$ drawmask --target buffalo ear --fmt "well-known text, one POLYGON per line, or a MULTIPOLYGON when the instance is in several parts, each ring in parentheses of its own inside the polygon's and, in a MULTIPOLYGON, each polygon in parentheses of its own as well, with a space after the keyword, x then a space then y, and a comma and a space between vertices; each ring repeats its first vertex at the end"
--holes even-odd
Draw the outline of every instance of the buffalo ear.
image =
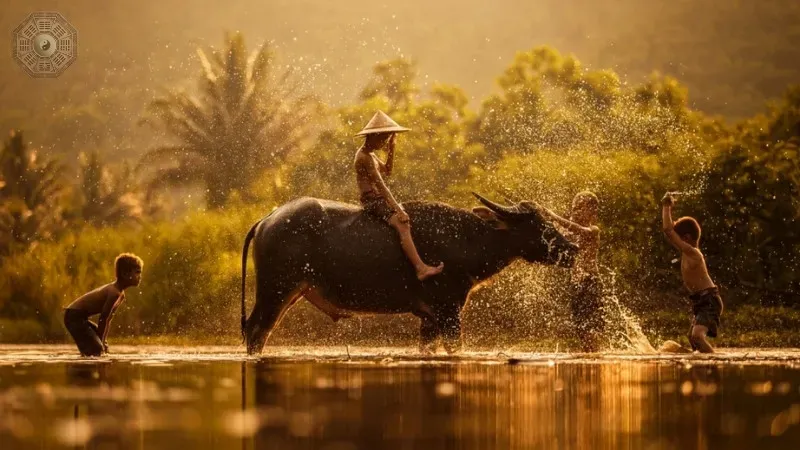
POLYGON ((500 219, 496 213, 487 207, 482 206, 480 207, 476 207, 472 209, 472 212, 496 229, 507 229, 508 227, 506 223, 501 219, 500 219))

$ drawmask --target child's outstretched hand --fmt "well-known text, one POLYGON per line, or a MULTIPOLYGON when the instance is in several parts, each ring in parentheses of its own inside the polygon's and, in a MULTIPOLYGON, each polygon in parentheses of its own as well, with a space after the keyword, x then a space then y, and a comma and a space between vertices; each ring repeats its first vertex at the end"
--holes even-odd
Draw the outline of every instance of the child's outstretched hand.
POLYGON ((665 206, 672 206, 675 204, 675 200, 671 192, 667 192, 662 199, 662 205, 665 206))

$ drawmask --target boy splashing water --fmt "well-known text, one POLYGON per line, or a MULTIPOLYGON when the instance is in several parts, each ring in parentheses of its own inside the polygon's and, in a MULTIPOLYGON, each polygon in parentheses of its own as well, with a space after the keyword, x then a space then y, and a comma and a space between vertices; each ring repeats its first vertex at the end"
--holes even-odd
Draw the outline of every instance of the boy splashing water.
POLYGON ((400 126, 382 111, 378 111, 361 132, 356 135, 366 137, 364 144, 356 153, 354 162, 361 203, 364 211, 388 223, 398 232, 403 250, 414 267, 418 279, 423 280, 440 273, 443 269, 443 262, 434 267, 425 264, 420 257, 411 236, 409 217, 403 208, 394 198, 385 183, 383 177, 389 177, 393 168, 394 150, 394 140, 396 133, 410 130, 400 126), (384 147, 388 146, 386 163, 381 162, 373 152, 384 147))
POLYGON ((662 200, 662 212, 663 230, 669 242, 681 252, 681 273, 684 284, 690 293, 689 298, 692 305, 693 320, 689 338, 692 349, 705 353, 712 353, 713 349, 705 336, 716 337, 720 323, 720 316, 723 310, 723 304, 718 289, 709 276, 704 257, 699 248, 699 242, 701 231, 699 224, 693 217, 682 217, 673 223, 671 215, 671 208, 676 203, 671 193, 666 193, 662 200))
POLYGON ((74 301, 65 309, 64 318, 65 326, 76 343, 82 356, 99 356, 109 351, 106 340, 112 318, 116 310, 125 299, 124 289, 140 285, 143 262, 139 257, 129 253, 122 253, 115 260, 115 271, 117 279, 113 282, 97 288, 85 294, 74 301), (89 316, 100 314, 98 326, 89 320, 89 316))
POLYGON ((599 341, 605 328, 605 322, 602 309, 602 287, 598 267, 598 257, 600 230, 596 224, 598 219, 599 201, 593 192, 584 191, 577 194, 573 199, 570 219, 566 219, 543 207, 541 211, 566 230, 572 237, 571 241, 579 245, 580 249, 571 273, 569 295, 573 323, 579 337, 583 351, 592 352, 599 350, 599 341))

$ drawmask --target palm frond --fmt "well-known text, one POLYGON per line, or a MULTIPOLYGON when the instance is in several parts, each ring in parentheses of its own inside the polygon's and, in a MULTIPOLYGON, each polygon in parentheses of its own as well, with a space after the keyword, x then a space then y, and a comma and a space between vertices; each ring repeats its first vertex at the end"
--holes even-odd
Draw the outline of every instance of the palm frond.
POLYGON ((248 61, 248 67, 247 71, 252 82, 257 88, 269 82, 272 72, 272 67, 274 62, 275 56, 271 47, 266 43, 260 46, 250 57, 248 61))
POLYGON ((211 63, 205 53, 201 48, 197 48, 196 52, 201 63, 202 68, 204 73, 205 79, 212 83, 216 82, 218 78, 211 63))
POLYGON ((163 186, 200 183, 206 184, 208 204, 213 207, 221 205, 232 190, 245 191, 248 184, 261 172, 280 163, 284 156, 298 149, 310 134, 310 123, 314 109, 302 91, 303 84, 288 70, 277 71, 272 47, 267 42, 248 55, 242 34, 234 33, 225 35, 224 46, 220 49, 198 50, 197 55, 202 68, 198 95, 194 97, 184 93, 173 93, 162 96, 151 103, 148 111, 159 125, 174 141, 173 145, 158 147, 146 153, 139 166, 174 161, 179 166, 158 170, 151 179, 151 186, 163 186))
POLYGON ((179 161, 191 157, 194 151, 194 147, 189 147, 182 145, 168 145, 166 146, 156 147, 145 152, 141 160, 137 163, 136 168, 137 170, 147 165, 151 165, 159 162, 168 161, 179 161))
POLYGON ((205 179, 205 171, 201 168, 192 167, 188 165, 180 165, 180 166, 161 169, 157 171, 154 177, 153 176, 147 186, 148 191, 169 187, 177 187, 203 183, 205 179))

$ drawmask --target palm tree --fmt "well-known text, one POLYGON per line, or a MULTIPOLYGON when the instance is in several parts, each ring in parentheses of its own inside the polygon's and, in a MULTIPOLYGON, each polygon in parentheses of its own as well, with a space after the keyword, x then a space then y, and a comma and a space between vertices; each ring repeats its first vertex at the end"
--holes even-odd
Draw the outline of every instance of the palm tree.
POLYGON ((150 103, 150 121, 154 121, 174 140, 172 144, 152 149, 143 156, 143 163, 153 165, 171 162, 169 167, 161 166, 151 179, 150 187, 199 184, 205 186, 207 205, 212 208, 220 208, 234 190, 246 195, 246 190, 265 169, 278 165, 286 155, 298 149, 310 135, 312 118, 316 104, 312 98, 298 93, 300 85, 288 70, 279 73, 273 52, 266 43, 248 56, 242 35, 226 35, 226 47, 223 51, 213 50, 208 54, 201 49, 196 50, 202 69, 197 97, 181 91, 171 93, 150 103))
POLYGON ((3 181, 0 185, 0 235, 4 237, 0 243, 0 253, 6 253, 14 246, 26 246, 38 240, 47 238, 63 227, 64 223, 62 214, 61 201, 67 190, 63 177, 65 169, 57 160, 37 160, 37 153, 29 149, 23 139, 23 133, 19 131, 12 131, 0 154, 0 177, 3 181))

